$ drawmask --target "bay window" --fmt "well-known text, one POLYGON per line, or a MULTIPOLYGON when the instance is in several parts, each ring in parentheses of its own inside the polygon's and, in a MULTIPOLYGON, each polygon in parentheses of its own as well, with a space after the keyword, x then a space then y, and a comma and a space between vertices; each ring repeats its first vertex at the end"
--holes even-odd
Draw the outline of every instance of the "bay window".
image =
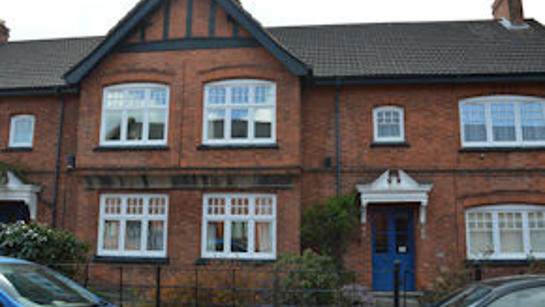
POLYGON ((127 195, 113 194, 111 195, 102 195, 100 199, 100 210, 98 244, 98 256, 104 256, 166 257, 167 233, 168 201, 168 197, 164 195, 127 195))
POLYGON ((462 145, 465 147, 508 147, 541 146, 545 146, 545 99, 533 97, 511 96, 491 96, 467 99, 460 102, 460 110, 462 145))
POLYGON ((272 82, 256 80, 231 80, 210 83, 205 86, 204 101, 203 138, 203 144, 208 145, 253 144, 274 144, 276 140, 276 85, 272 82))
POLYGON ((124 84, 105 88, 104 93, 102 112, 102 120, 100 144, 104 146, 129 146, 152 145, 166 145, 167 141, 169 100, 169 90, 167 86, 159 84, 124 84))
POLYGON ((466 212, 466 234, 468 255, 468 259, 526 259, 530 257, 541 258, 545 258, 545 207, 521 205, 504 205, 502 206, 488 206, 471 209, 466 212))
POLYGON ((204 258, 256 259, 276 259, 276 195, 238 194, 206 194, 203 199, 203 221, 202 254, 204 258))

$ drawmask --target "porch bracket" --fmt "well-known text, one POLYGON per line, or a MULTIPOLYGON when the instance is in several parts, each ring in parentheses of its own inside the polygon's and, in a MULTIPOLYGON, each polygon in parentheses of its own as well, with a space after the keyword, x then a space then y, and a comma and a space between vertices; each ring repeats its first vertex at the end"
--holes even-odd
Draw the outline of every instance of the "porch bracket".
POLYGON ((361 222, 364 228, 367 223, 367 213, 369 205, 379 205, 405 203, 414 203, 419 204, 419 219, 421 226, 421 238, 425 239, 426 234, 425 230, 429 194, 433 188, 433 184, 421 184, 416 181, 403 170, 387 170, 372 183, 361 185, 357 185, 356 188, 360 195, 361 213, 361 222))
POLYGON ((0 170, 0 201, 20 201, 25 203, 28 207, 31 220, 36 220, 37 214, 38 194, 42 189, 38 186, 34 185, 26 184, 12 172, 8 171, 2 172, 0 170))

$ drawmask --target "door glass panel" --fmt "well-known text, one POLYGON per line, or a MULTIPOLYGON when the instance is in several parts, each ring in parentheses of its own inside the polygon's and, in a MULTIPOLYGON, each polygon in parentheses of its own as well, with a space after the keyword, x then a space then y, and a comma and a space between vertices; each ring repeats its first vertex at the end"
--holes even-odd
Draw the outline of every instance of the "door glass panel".
POLYGON ((374 214, 374 228, 375 234, 374 239, 375 249, 375 253, 388 253, 388 215, 389 214, 385 213, 378 212, 374 214))
POLYGON ((403 212, 396 213, 395 219, 396 241, 396 252, 399 254, 404 254, 408 252, 409 244, 409 238, 408 234, 409 230, 409 215, 407 211, 403 212))

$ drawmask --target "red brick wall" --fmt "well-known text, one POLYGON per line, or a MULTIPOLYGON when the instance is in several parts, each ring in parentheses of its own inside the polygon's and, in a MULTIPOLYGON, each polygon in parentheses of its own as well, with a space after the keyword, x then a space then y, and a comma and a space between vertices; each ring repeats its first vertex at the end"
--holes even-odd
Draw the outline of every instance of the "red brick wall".
MULTIPOLYGON (((41 186, 40 201, 38 205, 38 221, 47 224, 51 223, 51 208, 45 205, 43 199, 51 203, 53 196, 53 188, 55 164, 55 157, 57 150, 57 146, 61 98, 56 96, 42 96, 32 97, 8 97, 0 98, 0 122, 3 126, 0 130, 0 160, 13 165, 25 172, 25 180, 29 183, 34 183, 41 186), (9 151, 10 117, 22 114, 35 115, 34 138, 32 151, 9 151)), ((60 175, 58 213, 58 220, 62 215, 62 202, 65 191, 64 185, 66 174, 66 159, 68 155, 75 154, 78 116, 78 97, 74 95, 65 95, 65 111, 60 166, 60 175)))

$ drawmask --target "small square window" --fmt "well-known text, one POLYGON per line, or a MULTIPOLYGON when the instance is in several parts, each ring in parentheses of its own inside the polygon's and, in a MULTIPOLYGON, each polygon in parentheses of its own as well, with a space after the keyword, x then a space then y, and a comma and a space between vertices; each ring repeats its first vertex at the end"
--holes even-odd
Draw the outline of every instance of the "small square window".
POLYGON ((405 141, 404 128, 404 113, 402 108, 389 106, 379 107, 374 109, 374 141, 378 143, 400 143, 405 141))
POLYGON ((25 147, 31 148, 33 145, 35 118, 35 117, 31 115, 19 115, 11 118, 10 135, 9 147, 14 147, 18 148, 25 147))

